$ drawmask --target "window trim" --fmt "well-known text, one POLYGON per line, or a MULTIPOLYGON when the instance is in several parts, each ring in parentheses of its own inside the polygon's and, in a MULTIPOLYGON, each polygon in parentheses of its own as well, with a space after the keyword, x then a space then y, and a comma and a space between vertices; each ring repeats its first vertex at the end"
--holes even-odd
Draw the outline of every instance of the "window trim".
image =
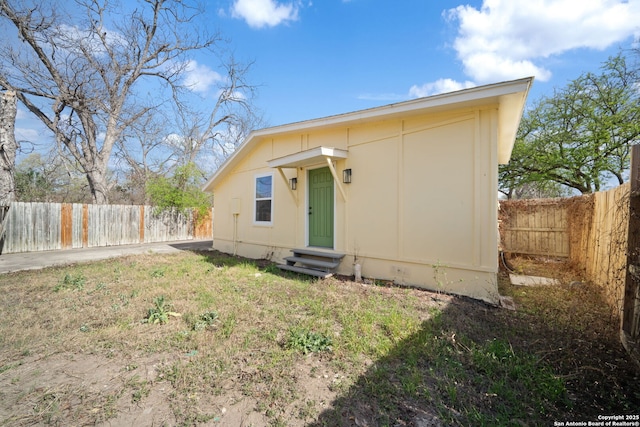
POLYGON ((253 199, 253 224, 260 226, 273 226, 274 203, 275 183, 274 176, 273 172, 254 174, 253 199), (257 192, 258 178, 270 177, 271 181, 271 196, 267 198, 257 198, 257 192), (267 200, 271 201, 270 210, 270 221, 257 221, 257 202, 267 200))

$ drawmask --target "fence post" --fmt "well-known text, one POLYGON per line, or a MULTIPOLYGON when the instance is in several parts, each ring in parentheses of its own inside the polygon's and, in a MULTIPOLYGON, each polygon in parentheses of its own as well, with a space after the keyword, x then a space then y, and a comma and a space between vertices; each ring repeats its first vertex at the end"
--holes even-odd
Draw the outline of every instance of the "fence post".
POLYGON ((638 340, 640 333, 640 145, 633 145, 631 152, 629 218, 627 256, 627 266, 623 306, 621 336, 622 343, 635 360, 640 364, 640 344, 638 340))

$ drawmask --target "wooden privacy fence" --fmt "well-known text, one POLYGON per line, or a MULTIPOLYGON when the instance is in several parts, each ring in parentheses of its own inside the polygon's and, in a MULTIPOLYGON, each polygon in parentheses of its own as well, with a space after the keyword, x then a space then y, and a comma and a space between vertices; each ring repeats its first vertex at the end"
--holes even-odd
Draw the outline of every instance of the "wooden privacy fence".
POLYGON ((585 278, 603 288, 605 298, 614 315, 620 319, 620 335, 622 343, 636 361, 640 364, 640 146, 633 146, 631 181, 608 191, 565 199, 500 201, 500 220, 501 250, 507 252, 534 255, 546 255, 567 257, 571 264, 583 273, 585 278))
POLYGON ((586 278, 602 286, 609 305, 620 315, 624 296, 629 208, 629 183, 607 191, 570 198, 546 199, 507 200, 500 202, 500 222, 501 250, 508 253, 568 258, 571 264, 583 272, 586 278))
POLYGON ((559 257, 568 257, 570 248, 569 241, 569 228, 567 204, 561 199, 525 199, 523 200, 509 200, 500 202, 500 228, 502 248, 503 252, 559 257))
POLYGON ((160 211, 150 206, 68 204, 54 203, 31 203, 15 202, 10 205, 3 221, 4 239, 0 241, 0 253, 13 253, 91 247, 212 238, 212 226, 213 210, 211 209, 205 218, 199 219, 194 211, 182 213, 177 210, 160 211))

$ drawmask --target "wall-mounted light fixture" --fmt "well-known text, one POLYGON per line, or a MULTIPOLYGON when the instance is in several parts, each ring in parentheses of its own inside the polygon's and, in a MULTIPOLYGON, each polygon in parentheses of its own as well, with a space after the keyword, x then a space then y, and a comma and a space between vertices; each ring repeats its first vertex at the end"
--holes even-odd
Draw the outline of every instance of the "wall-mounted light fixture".
POLYGON ((352 171, 351 169, 344 169, 343 172, 343 183, 351 183, 352 171))
POLYGON ((296 177, 289 179, 290 183, 290 186, 291 190, 296 190, 297 188, 297 177, 296 177))

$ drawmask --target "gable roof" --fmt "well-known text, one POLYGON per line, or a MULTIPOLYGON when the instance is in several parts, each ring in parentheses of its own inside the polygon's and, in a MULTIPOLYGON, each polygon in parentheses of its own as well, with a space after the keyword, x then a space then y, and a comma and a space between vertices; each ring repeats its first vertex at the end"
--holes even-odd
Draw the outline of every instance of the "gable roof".
POLYGON ((473 107, 495 103, 499 105, 498 116, 498 162, 503 164, 509 161, 528 93, 533 81, 533 76, 521 79, 481 86, 412 100, 348 113, 266 128, 251 132, 245 140, 214 174, 203 187, 203 191, 213 191, 214 186, 230 171, 264 138, 295 133, 306 132, 337 127, 342 127, 374 121, 430 112, 446 111, 455 108, 473 107))

